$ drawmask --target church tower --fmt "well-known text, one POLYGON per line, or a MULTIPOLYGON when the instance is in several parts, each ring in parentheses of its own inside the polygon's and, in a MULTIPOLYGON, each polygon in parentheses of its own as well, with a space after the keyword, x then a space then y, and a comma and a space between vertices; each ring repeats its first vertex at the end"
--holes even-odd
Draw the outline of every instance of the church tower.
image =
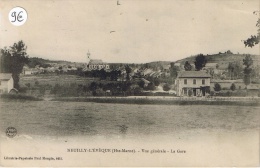
POLYGON ((87 58, 88 64, 90 61, 90 55, 91 55, 89 51, 88 49, 87 58))

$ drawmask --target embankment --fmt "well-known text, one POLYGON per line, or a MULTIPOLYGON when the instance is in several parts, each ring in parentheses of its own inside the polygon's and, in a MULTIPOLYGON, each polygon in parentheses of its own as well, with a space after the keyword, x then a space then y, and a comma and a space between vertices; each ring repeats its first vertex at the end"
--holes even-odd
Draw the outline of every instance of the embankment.
POLYGON ((142 96, 138 97, 138 96, 134 97, 130 96, 131 97, 70 97, 56 98, 51 100, 54 101, 61 101, 82 102, 86 102, 107 103, 111 103, 132 104, 154 104, 175 105, 228 105, 247 106, 256 106, 260 105, 259 101, 260 99, 258 98, 205 98, 191 98, 169 97, 144 97, 142 96))
POLYGON ((43 100, 43 99, 36 97, 28 95, 20 94, 1 94, 0 97, 1 100, 6 101, 4 100, 8 101, 17 100, 22 100, 27 101, 25 100, 32 101, 39 101, 43 100))

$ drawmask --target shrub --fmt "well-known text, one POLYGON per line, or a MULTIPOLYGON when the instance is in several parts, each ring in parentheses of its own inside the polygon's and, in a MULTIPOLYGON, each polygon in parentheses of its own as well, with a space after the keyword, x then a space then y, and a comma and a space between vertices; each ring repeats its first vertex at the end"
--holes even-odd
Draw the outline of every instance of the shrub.
POLYGON ((219 83, 215 83, 214 86, 214 90, 218 92, 219 91, 221 90, 221 85, 219 83))
POLYGON ((96 82, 92 82, 89 87, 89 88, 91 91, 95 91, 98 87, 98 84, 96 82))
POLYGON ((138 95, 142 93, 142 91, 141 87, 137 86, 139 87, 136 87, 133 89, 134 95, 138 95))
POLYGON ((155 90, 155 85, 151 82, 150 82, 145 89, 146 90, 155 90))
POLYGON ((172 88, 168 85, 170 84, 165 84, 163 87, 164 92, 165 91, 168 91, 172 88))
POLYGON ((155 78, 154 81, 155 86, 159 86, 160 82, 161 81, 157 78, 155 78))
POLYGON ((141 88, 144 88, 145 82, 141 80, 137 83, 141 88))
POLYGON ((35 83, 36 86, 39 85, 39 81, 36 80, 35 83))
POLYGON ((25 86, 27 86, 29 89, 31 85, 29 84, 31 83, 26 83, 25 86))
POLYGON ((232 92, 228 91, 226 92, 226 96, 230 97, 231 95, 232 97, 232 92))
POLYGON ((19 92, 22 93, 26 93, 28 89, 27 87, 20 87, 19 92))
POLYGON ((235 84, 233 82, 232 85, 231 84, 230 88, 233 92, 236 88, 235 84))

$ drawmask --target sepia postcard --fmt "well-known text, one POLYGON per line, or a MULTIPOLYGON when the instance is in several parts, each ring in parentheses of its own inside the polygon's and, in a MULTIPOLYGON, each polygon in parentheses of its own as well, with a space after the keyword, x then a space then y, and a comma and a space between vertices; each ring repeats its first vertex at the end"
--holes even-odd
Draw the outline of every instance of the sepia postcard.
POLYGON ((260 55, 259 51, 260 31, 260 0, 252 0, 141 0, 0 0, 0 167, 183 167, 260 167, 259 145, 260 111, 260 55))

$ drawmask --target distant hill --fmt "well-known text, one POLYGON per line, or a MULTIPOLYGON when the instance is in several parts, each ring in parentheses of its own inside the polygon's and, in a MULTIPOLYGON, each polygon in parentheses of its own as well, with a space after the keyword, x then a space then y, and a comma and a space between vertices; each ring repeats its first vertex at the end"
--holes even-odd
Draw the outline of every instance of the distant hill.
MULTIPOLYGON (((36 65, 40 65, 42 67, 47 67, 51 65, 52 64, 66 65, 70 65, 74 63, 74 62, 67 61, 61 60, 51 60, 35 57, 29 57, 29 61, 28 65, 30 68, 34 68, 36 65)), ((83 64, 82 62, 81 64, 83 64)))
MULTIPOLYGON (((220 68, 220 69, 224 69, 228 67, 229 62, 241 62, 241 64, 242 64, 244 57, 245 59, 246 54, 240 54, 220 53, 222 54, 205 55, 207 60, 207 63, 218 63, 220 68)), ((74 64, 81 65, 85 63, 77 63, 68 61, 58 60, 52 60, 44 59, 36 57, 31 57, 30 59, 29 57, 29 62, 28 66, 32 68, 33 68, 37 65, 41 65, 39 66, 44 67, 51 65, 52 64, 66 65, 70 65, 74 64)), ((111 65, 116 66, 120 66, 129 65, 133 67, 145 67, 150 68, 163 67, 169 65, 170 65, 171 61, 156 61, 152 62, 140 64, 117 63, 110 63, 111 65)), ((196 56, 192 56, 179 60, 175 61, 175 63, 180 63, 182 66, 187 61, 193 64, 196 56)), ((254 65, 260 65, 260 55, 251 55, 252 58, 254 62, 254 65)))
POLYGON ((156 61, 154 62, 146 63, 153 67, 156 66, 163 66, 171 64, 170 63, 170 61, 156 61))
POLYGON ((128 65, 132 68, 151 68, 156 69, 158 67, 162 67, 166 65, 170 65, 170 61, 153 61, 155 62, 141 63, 109 63, 111 68, 119 67, 123 67, 127 65, 128 65))
MULTIPOLYGON (((206 59, 207 59, 207 63, 217 63, 221 66, 222 64, 223 68, 227 66, 229 63, 230 62, 238 62, 242 63, 244 58, 245 58, 246 54, 231 54, 223 53, 221 54, 205 55, 206 59)), ((191 63, 192 64, 194 63, 195 59, 196 56, 192 56, 176 61, 176 63, 184 64, 187 61, 191 63)), ((260 65, 260 55, 251 55, 252 58, 254 62, 254 65, 260 65)))
MULTIPOLYGON (((228 66, 229 62, 241 62, 239 63, 243 64, 243 59, 245 58, 246 54, 238 54, 226 53, 223 53, 219 54, 205 55, 206 59, 207 59, 207 63, 216 63, 218 64, 220 69, 226 69, 228 66)), ((170 65, 171 62, 169 61, 157 61, 155 62, 146 63, 150 66, 148 67, 159 67, 167 65, 170 65)), ((187 61, 192 64, 194 63, 196 56, 191 56, 180 60, 175 61, 175 63, 179 63, 182 65, 184 65, 186 61, 187 61)), ((260 55, 251 55, 252 58, 254 62, 254 65, 260 65, 260 55)))

